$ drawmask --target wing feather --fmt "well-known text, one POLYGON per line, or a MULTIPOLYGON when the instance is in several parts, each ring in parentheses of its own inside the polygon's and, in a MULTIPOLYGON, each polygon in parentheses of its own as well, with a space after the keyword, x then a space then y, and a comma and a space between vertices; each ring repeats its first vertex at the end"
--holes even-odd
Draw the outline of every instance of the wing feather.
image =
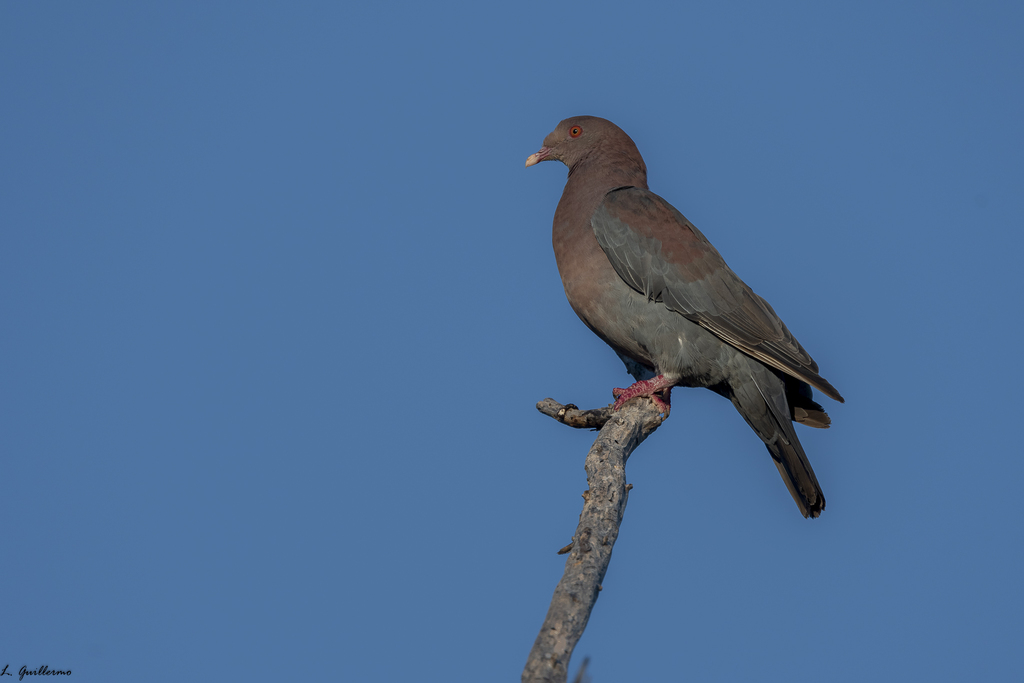
POLYGON ((707 329, 728 343, 770 366, 808 383, 835 400, 844 401, 838 391, 818 374, 818 367, 767 302, 751 290, 727 265, 719 253, 700 231, 666 201, 649 191, 632 186, 610 191, 590 220, 598 241, 618 274, 630 287, 654 301, 661 301, 668 307, 707 329))

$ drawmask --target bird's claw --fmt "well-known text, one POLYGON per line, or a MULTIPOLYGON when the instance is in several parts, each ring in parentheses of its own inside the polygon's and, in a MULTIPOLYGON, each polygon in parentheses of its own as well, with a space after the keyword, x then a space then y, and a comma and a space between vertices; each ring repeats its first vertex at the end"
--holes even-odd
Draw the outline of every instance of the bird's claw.
POLYGON ((672 385, 665 381, 663 376, 659 376, 655 379, 639 381, 627 388, 613 388, 612 392, 615 399, 613 406, 614 411, 620 410, 624 404, 633 398, 640 397, 650 397, 655 404, 667 417, 670 412, 670 394, 672 385), (657 394, 663 394, 664 399, 657 394))

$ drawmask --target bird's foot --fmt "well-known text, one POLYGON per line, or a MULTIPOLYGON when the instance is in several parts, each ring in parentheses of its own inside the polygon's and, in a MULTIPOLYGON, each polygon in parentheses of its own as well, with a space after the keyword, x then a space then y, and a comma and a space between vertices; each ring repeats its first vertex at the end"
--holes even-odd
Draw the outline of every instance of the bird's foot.
POLYGON ((652 379, 639 381, 624 389, 620 388, 614 388, 612 393, 616 400, 613 406, 613 410, 618 411, 630 399, 638 397, 650 397, 667 418, 670 412, 670 393, 675 381, 666 378, 663 374, 652 379))

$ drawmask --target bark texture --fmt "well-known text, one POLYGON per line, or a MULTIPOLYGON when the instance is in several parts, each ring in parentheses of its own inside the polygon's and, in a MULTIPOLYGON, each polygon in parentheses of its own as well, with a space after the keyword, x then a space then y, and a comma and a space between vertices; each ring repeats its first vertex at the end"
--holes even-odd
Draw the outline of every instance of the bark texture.
POLYGON ((588 621, 610 561, 612 549, 618 534, 630 488, 625 479, 625 463, 635 448, 661 424, 666 417, 650 399, 633 400, 616 413, 609 407, 584 412, 572 404, 562 405, 550 398, 536 404, 539 411, 573 427, 601 429, 586 458, 585 465, 589 488, 583 495, 585 502, 572 543, 561 551, 569 553, 563 576, 556 588, 546 617, 529 656, 522 678, 523 683, 563 683, 567 681, 568 663, 588 621))

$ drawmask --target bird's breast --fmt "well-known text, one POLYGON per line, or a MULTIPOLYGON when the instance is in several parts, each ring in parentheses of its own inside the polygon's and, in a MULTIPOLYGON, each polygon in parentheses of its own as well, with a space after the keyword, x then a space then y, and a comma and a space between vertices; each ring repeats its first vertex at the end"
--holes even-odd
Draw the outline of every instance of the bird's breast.
MULTIPOLYGON (((572 216, 557 211, 553 227, 552 241, 557 264, 568 301, 580 319, 596 334, 619 354, 660 372, 688 376, 711 376, 710 364, 723 343, 711 334, 666 307, 663 303, 651 301, 644 295, 631 288, 617 273, 596 238, 587 213, 585 220, 572 220, 572 216)), ((705 384, 712 381, 702 379, 698 384, 705 384)))
POLYGON ((603 340, 619 353, 648 366, 653 364, 650 355, 636 337, 638 305, 643 303, 618 275, 600 246, 589 223, 559 222, 557 212, 553 230, 553 246, 557 264, 568 302, 580 319, 603 340))

